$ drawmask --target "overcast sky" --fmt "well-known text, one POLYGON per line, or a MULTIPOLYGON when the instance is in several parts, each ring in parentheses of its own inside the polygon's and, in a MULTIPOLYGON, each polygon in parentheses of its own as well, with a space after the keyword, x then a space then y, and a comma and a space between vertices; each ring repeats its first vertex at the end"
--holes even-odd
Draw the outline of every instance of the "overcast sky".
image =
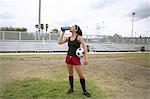
MULTIPOLYGON (((123 36, 131 36, 131 26, 132 12, 135 12, 134 31, 134 36, 149 36, 150 38, 150 0, 41 0, 42 1, 42 5, 41 22, 45 24, 48 23, 50 27, 49 30, 53 28, 59 28, 59 30, 61 26, 71 25, 76 24, 80 26, 83 31, 84 34, 92 34, 109 35, 113 35, 116 33, 123 36), (96 29, 98 27, 101 29, 96 29)), ((27 27, 29 31, 34 32, 36 31, 35 26, 38 22, 38 2, 39 0, 0 0, 0 27, 8 26, 19 27, 27 27)))

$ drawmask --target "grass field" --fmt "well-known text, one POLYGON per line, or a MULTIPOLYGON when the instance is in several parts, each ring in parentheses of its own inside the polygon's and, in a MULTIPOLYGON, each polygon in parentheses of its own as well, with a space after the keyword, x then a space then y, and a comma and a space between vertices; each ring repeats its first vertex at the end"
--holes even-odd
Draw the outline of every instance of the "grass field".
MULTIPOLYGON (((69 87, 68 79, 68 75, 65 62, 65 55, 63 54, 51 55, 53 54, 38 54, 36 55, 0 55, 0 98, 3 99, 83 99, 87 98, 82 95, 82 91, 77 73, 74 74, 75 78, 75 91, 73 95, 67 95, 67 91, 69 87)), ((149 99, 150 95, 150 57, 150 53, 122 53, 118 54, 89 54, 89 64, 84 66, 84 72, 86 80, 87 89, 92 95, 91 99, 149 99)))

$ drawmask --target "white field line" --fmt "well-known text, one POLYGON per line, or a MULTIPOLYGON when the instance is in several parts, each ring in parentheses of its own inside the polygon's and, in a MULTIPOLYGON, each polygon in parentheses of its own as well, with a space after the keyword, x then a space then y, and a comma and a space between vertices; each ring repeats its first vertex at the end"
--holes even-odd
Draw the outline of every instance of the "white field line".
MULTIPOLYGON (((63 54, 67 54, 67 52, 62 52, 60 53, 0 53, 0 55, 52 55, 63 54)), ((87 54, 121 54, 134 53, 145 53, 149 54, 150 52, 90 52, 87 54)))

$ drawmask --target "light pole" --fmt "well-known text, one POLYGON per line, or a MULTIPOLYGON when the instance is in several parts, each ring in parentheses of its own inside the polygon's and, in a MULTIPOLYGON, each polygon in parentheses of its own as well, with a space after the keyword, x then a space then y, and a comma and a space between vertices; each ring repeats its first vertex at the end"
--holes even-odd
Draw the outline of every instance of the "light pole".
POLYGON ((41 26, 41 0, 39 0, 39 10, 38 23, 38 28, 39 40, 40 38, 41 26))
POLYGON ((44 24, 41 24, 42 34, 42 39, 44 45, 45 43, 43 31, 44 29, 44 24))
POLYGON ((102 35, 105 35, 103 34, 104 32, 104 21, 102 21, 102 28, 101 26, 102 31, 102 35))
POLYGON ((96 29, 98 33, 98 36, 100 34, 101 24, 100 23, 96 23, 96 29))
POLYGON ((132 15, 132 24, 131 33, 131 37, 133 37, 134 27, 134 18, 135 12, 133 12, 132 15))

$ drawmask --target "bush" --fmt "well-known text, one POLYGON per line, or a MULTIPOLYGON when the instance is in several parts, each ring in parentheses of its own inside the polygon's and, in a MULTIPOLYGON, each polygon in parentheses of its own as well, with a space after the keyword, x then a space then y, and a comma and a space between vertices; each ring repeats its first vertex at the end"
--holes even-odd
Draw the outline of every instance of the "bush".
POLYGON ((145 47, 143 45, 141 48, 142 53, 143 52, 145 51, 145 47))

